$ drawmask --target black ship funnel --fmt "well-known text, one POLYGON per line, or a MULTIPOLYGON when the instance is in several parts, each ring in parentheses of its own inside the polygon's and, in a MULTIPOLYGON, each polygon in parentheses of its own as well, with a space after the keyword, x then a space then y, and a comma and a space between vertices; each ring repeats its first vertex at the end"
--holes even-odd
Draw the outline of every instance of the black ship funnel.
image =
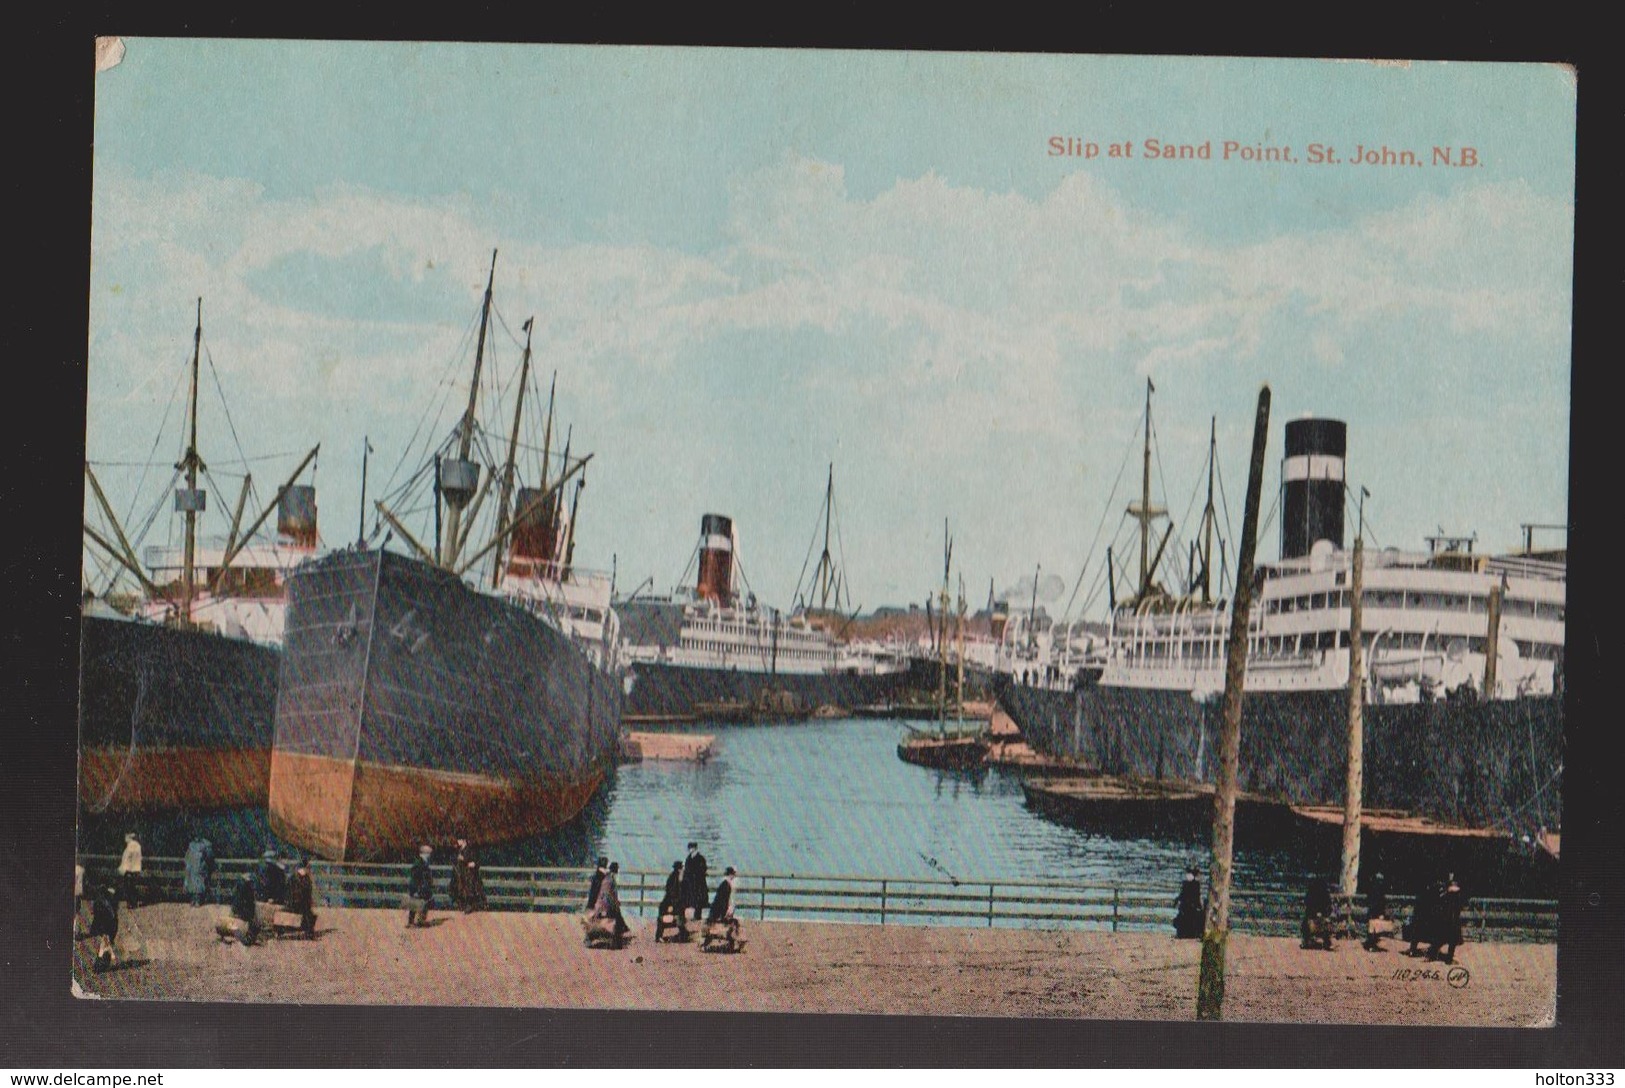
POLYGON ((733 596, 734 537, 733 524, 730 518, 716 514, 702 515, 696 595, 726 605, 731 603, 733 596))
POLYGON ((278 504, 277 529, 279 536, 288 539, 293 545, 304 548, 314 548, 316 544, 318 517, 315 486, 310 485, 290 485, 284 492, 278 504))
POLYGON ((1305 418, 1287 422, 1285 429, 1285 454, 1282 466, 1282 520, 1281 559, 1307 557, 1317 542, 1328 541, 1340 552, 1344 545, 1344 489, 1347 424, 1340 420, 1305 418))

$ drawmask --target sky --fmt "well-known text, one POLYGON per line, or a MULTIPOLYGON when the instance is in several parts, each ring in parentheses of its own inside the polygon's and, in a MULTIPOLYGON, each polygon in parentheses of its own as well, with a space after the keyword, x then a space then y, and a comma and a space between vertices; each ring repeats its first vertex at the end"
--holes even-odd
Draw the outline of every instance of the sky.
MULTIPOLYGON (((497 253, 489 378, 498 408, 508 404, 527 317, 542 391, 557 373, 557 414, 577 453, 592 451, 576 537, 578 563, 668 590, 685 570, 705 512, 733 517, 749 584, 767 602, 788 607, 816 536, 827 473, 833 464, 838 551, 854 608, 919 602, 941 580, 944 519, 973 607, 997 590, 1030 593, 1035 570, 1049 608, 1099 617, 1104 545, 1127 545, 1147 378, 1155 382, 1153 493, 1173 514, 1177 554, 1200 514, 1211 419, 1216 427, 1226 540, 1239 535, 1255 400, 1265 382, 1273 394, 1260 558, 1278 554, 1277 490, 1284 421, 1313 414, 1349 423, 1349 482, 1370 491, 1365 513, 1375 544, 1419 549, 1428 533, 1477 534, 1481 549, 1516 547, 1520 522, 1563 523, 1567 514, 1575 79, 1553 65, 1140 57, 135 38, 96 82, 86 452, 121 516, 153 507, 177 457, 176 414, 201 296, 206 355, 199 444, 215 475, 209 507, 222 537, 246 456, 263 498, 314 443, 323 540, 338 547, 356 537, 363 443, 370 440, 369 502, 411 471, 425 428, 442 438, 466 398, 473 332, 494 249, 497 253), (1417 165, 1351 164, 1356 147, 1415 152, 1417 165), (1207 151, 1207 157, 1149 158, 1149 141, 1207 151), (1099 147, 1095 156, 1050 154, 1056 137, 1099 147), (1281 148, 1279 161, 1244 160, 1240 148, 1281 148)), ((144 539, 160 543, 177 529, 161 514, 144 539)))

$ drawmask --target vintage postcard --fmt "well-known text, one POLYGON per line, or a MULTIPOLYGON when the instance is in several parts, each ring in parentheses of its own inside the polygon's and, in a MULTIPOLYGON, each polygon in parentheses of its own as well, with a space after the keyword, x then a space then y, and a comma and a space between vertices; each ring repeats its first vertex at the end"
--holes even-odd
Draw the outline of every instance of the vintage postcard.
POLYGON ((107 38, 98 43, 85 477, 74 993, 106 999, 1541 1027, 1557 1018, 1557 902, 1562 828, 1576 73, 1563 65, 615 46, 107 38))

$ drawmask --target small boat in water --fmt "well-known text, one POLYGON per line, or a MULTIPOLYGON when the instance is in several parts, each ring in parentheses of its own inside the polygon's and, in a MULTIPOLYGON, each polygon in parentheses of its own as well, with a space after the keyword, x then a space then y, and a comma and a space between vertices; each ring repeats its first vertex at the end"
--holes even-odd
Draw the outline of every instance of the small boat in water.
POLYGON ((953 634, 957 642, 956 677, 953 699, 954 717, 951 726, 948 715, 947 646, 949 639, 950 584, 952 543, 945 524, 944 578, 934 639, 938 652, 938 692, 935 705, 938 720, 935 731, 910 728, 910 734, 897 745, 898 757, 905 762, 939 769, 958 770, 976 769, 984 766, 992 745, 986 718, 967 725, 965 718, 963 633, 966 604, 961 583, 953 634))
POLYGON ((991 747, 986 735, 980 732, 960 734, 914 733, 899 743, 897 749, 899 758, 908 763, 940 769, 959 770, 975 769, 984 766, 991 747))

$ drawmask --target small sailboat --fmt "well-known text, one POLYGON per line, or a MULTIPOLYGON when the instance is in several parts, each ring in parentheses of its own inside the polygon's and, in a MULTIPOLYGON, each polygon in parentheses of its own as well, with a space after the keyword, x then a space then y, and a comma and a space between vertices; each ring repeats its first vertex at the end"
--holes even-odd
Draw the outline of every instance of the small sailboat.
POLYGON ((939 687, 936 705, 938 720, 935 731, 914 729, 898 745, 898 757, 906 762, 939 769, 961 770, 981 768, 984 764, 992 745, 984 721, 968 726, 964 717, 964 621, 966 606, 962 582, 954 615, 954 633, 957 643, 953 723, 948 718, 947 661, 948 619, 951 602, 949 591, 951 572, 952 541, 945 522, 944 581, 940 594, 939 625, 937 633, 939 687))

